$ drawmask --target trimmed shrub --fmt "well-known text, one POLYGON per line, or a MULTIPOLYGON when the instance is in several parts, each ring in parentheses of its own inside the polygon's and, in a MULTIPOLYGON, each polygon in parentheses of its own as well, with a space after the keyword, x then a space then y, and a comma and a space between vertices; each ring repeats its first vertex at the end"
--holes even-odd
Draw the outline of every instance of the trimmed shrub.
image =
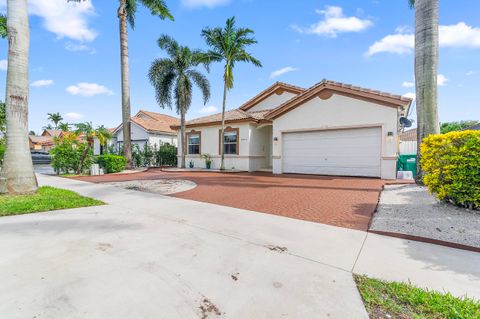
POLYGON ((87 143, 77 141, 75 136, 73 135, 61 139, 55 138, 55 146, 50 150, 50 154, 52 157, 51 165, 57 174, 68 174, 73 172, 82 173, 88 171, 92 162, 92 149, 89 150, 81 168, 79 172, 78 170, 84 151, 88 147, 87 143))
POLYGON ((177 164, 177 149, 178 148, 173 145, 167 143, 162 145, 161 145, 157 153, 156 154, 156 165, 159 166, 176 166, 177 164))
POLYGON ((421 145, 421 162, 422 168, 425 174, 423 181, 431 193, 435 195, 438 199, 446 201, 462 207, 473 209, 477 209, 480 205, 480 131, 472 131, 451 132, 446 134, 432 135, 426 137, 421 145))
POLYGON ((0 139, 0 167, 2 166, 3 160, 4 155, 6 150, 5 139, 1 138, 0 139))
POLYGON ((104 155, 100 155, 96 157, 96 160, 99 165, 104 169, 105 173, 115 173, 123 171, 126 168, 127 164, 127 159, 123 156, 110 154, 106 154, 104 155))

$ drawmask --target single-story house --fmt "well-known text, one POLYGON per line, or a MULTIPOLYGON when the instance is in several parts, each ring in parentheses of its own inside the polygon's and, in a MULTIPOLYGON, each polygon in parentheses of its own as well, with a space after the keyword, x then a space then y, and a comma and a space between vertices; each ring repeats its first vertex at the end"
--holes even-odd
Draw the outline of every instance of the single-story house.
MULTIPOLYGON (((398 154, 397 137, 400 131, 399 118, 407 113, 412 100, 401 96, 327 80, 324 80, 307 89, 284 83, 277 82, 248 101, 238 108, 225 112, 226 128, 223 138, 221 134, 221 113, 191 120, 186 123, 187 131, 187 164, 192 161, 195 167, 205 167, 201 154, 211 154, 213 168, 220 168, 220 138, 225 139, 225 169, 233 168, 246 171, 271 170, 274 174, 291 173, 327 175, 368 176, 389 179, 396 179, 396 162, 398 154)), ((172 126, 180 134, 179 126, 172 126)))
POLYGON ((29 135, 29 140, 30 150, 42 151, 47 152, 54 146, 54 139, 55 137, 59 137, 64 133, 60 130, 50 129, 45 129, 40 136, 33 135, 29 135))
MULTIPOLYGON (((142 149, 147 142, 152 146, 156 145, 158 147, 164 143, 168 143, 177 147, 177 132, 170 127, 173 125, 177 125, 181 122, 178 118, 159 113, 141 110, 135 116, 131 117, 131 137, 132 145, 136 144, 142 149)), ((112 130, 113 137, 108 144, 113 146, 118 150, 123 144, 123 124, 121 124, 112 130)), ((94 148, 94 154, 97 155, 103 153, 103 148, 97 139, 95 139, 94 148)))
POLYGON ((54 141, 53 137, 49 136, 41 136, 29 135, 29 140, 30 150, 33 151, 33 150, 38 151, 48 152, 54 145, 54 141))

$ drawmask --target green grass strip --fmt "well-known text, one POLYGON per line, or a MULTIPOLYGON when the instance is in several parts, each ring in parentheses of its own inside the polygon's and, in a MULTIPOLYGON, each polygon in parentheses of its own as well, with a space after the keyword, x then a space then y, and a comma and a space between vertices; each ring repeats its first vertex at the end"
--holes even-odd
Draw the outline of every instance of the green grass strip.
POLYGON ((408 318, 441 319, 445 318, 452 319, 461 319, 480 318, 480 302, 469 298, 457 298, 448 293, 442 293, 421 289, 410 284, 394 282, 387 282, 370 278, 363 276, 354 275, 354 277, 368 313, 372 319, 383 318, 408 318))
POLYGON ((35 194, 21 195, 0 195, 0 216, 5 216, 30 213, 73 208, 95 206, 105 204, 101 201, 82 196, 72 191, 45 186, 41 186, 35 194))

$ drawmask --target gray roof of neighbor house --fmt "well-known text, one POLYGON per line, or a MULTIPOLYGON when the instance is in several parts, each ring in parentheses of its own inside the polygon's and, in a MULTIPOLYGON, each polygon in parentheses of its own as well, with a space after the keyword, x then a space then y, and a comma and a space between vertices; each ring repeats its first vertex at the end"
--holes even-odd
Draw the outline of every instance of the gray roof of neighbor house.
MULTIPOLYGON (((140 110, 135 116, 131 117, 131 121, 146 130, 147 132, 157 134, 162 134, 175 135, 176 131, 171 128, 170 126, 179 125, 180 121, 178 118, 163 114, 159 113, 142 110, 140 110)), ((121 123, 113 132, 117 131, 122 127, 121 123)))
MULTIPOLYGON (((303 102, 316 96, 321 92, 332 93, 376 101, 380 104, 393 107, 409 107, 412 101, 411 99, 401 96, 342 83, 328 80, 323 80, 308 89, 305 89, 285 83, 277 82, 242 105, 240 108, 227 111, 225 115, 226 124, 238 122, 260 122, 265 121, 269 122, 284 113, 298 106, 303 102), (278 106, 267 110, 252 112, 248 110, 271 95, 283 91, 294 93, 295 96, 278 106)), ((186 122, 186 127, 196 127, 206 125, 216 125, 221 124, 221 113, 215 114, 194 119, 186 122)), ((173 125, 172 129, 178 129, 179 125, 173 125)))
POLYGON ((466 130, 480 130, 480 123, 477 124, 472 126, 465 129, 466 130))

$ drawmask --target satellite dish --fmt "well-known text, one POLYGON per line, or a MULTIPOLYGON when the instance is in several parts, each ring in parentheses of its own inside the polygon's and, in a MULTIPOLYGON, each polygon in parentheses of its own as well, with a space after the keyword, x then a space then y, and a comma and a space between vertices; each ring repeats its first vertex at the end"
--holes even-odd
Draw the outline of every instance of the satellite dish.
POLYGON ((408 128, 412 126, 412 121, 405 117, 400 117, 399 121, 402 126, 408 128))

